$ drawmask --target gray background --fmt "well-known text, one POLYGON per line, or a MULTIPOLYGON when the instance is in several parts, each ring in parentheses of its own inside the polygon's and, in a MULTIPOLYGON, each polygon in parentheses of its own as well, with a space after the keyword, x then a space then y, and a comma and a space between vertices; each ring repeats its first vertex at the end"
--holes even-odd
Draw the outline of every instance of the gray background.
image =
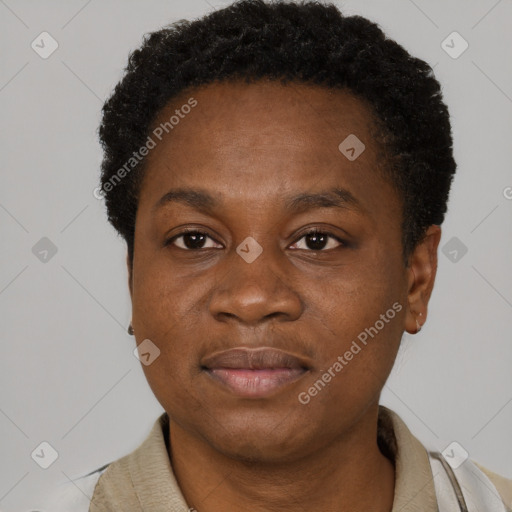
MULTIPOLYGON (((59 482, 90 471, 138 447, 162 410, 146 382, 139 362, 132 353, 136 343, 125 331, 131 316, 123 242, 107 223, 103 201, 94 198, 102 156, 96 135, 102 103, 120 77, 129 51, 139 46, 143 34, 181 18, 194 18, 229 3, 217 0, 137 1, 0 1, 0 35, 2 52, 0 70, 1 156, 0 220, 1 224, 0 309, 1 356, 0 361, 0 510, 7 511, 27 510, 38 506, 40 493, 59 482), (44 471, 30 456, 43 440, 49 442, 60 455, 54 464, 44 471), (31 47, 32 41, 44 30, 59 42, 58 50, 44 61, 31 47), (57 253, 43 263, 31 250, 45 236, 57 247, 57 253)), ((406 335, 394 371, 383 392, 382 403, 398 412, 418 439, 441 450, 455 439, 480 463, 512 479, 512 335, 512 199, 512 149, 511 1, 354 0, 337 3, 346 14, 365 14, 412 53, 433 65, 451 112, 458 168, 440 247, 456 236, 457 261, 450 244, 442 254, 427 324, 418 336, 406 335), (469 48, 455 60, 440 45, 455 30, 469 43, 469 48), (469 250, 462 257, 461 242, 469 250)))

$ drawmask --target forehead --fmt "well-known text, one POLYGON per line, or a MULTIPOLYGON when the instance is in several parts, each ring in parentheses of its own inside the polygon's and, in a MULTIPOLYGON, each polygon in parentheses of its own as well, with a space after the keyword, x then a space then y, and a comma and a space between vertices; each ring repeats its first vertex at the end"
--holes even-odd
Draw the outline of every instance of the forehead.
POLYGON ((170 187, 200 186, 212 190, 213 195, 225 196, 228 187, 234 196, 243 194, 246 201, 252 193, 255 200, 261 200, 264 196, 270 199, 280 193, 303 190, 324 189, 328 186, 337 185, 348 186, 356 195, 366 187, 375 185, 378 170, 383 163, 374 138, 373 112, 365 103, 348 91, 294 83, 282 84, 274 81, 250 83, 233 81, 210 84, 186 91, 172 101, 160 112, 151 129, 150 135, 175 115, 173 126, 164 132, 154 149, 149 153, 141 195, 162 195, 170 187), (339 148, 346 140, 364 144, 364 150, 356 160, 350 160, 339 148), (193 109, 180 109, 192 98, 198 103, 193 109))
POLYGON ((174 99, 159 113, 153 127, 163 124, 192 97, 198 102, 197 107, 174 127, 167 137, 169 144, 176 146, 190 141, 190 128, 202 136, 194 141, 194 146, 200 149, 204 147, 243 145, 254 147, 260 145, 297 145, 305 151, 317 148, 319 153, 333 147, 337 150, 340 142, 349 134, 357 134, 371 144, 371 131, 374 126, 372 109, 349 91, 299 83, 282 84, 275 81, 262 81, 248 84, 237 80, 210 84, 183 92, 179 97, 174 99))

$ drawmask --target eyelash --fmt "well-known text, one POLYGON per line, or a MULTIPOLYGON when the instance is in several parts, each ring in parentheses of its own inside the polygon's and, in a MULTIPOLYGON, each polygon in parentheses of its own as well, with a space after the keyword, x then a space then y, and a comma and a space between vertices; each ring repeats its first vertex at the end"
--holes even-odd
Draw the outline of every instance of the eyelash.
MULTIPOLYGON (((314 228, 304 233, 298 238, 294 244, 309 235, 324 235, 335 240, 341 244, 340 247, 336 247, 336 249, 342 247, 348 247, 348 243, 344 240, 330 232, 321 230, 317 228, 314 228)), ((193 234, 204 235, 217 243, 219 243, 206 232, 195 229, 187 229, 175 235, 166 241, 164 245, 167 247, 172 245, 176 239, 188 234, 193 234)), ((335 249, 324 250, 326 249, 313 250, 311 249, 299 249, 301 250, 305 250, 309 252, 327 252, 335 249)), ((184 249, 180 247, 175 247, 179 249, 190 252, 196 252, 207 249, 200 248, 196 249, 184 249)))

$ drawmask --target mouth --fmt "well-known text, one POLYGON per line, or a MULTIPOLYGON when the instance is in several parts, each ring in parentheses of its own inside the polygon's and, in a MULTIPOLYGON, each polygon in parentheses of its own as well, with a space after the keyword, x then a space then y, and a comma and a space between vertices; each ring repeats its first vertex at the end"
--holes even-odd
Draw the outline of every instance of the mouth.
POLYGON ((272 395, 298 380, 311 370, 311 366, 305 359, 277 349, 263 347, 255 349, 241 347, 215 353, 202 361, 202 368, 209 376, 235 395, 246 398, 262 398, 272 395))

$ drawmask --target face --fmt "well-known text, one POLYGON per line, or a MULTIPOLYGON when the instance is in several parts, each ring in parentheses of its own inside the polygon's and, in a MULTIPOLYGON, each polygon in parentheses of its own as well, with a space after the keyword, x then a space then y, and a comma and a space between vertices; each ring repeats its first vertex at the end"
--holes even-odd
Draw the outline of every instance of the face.
POLYGON ((153 392, 174 423, 224 454, 247 459, 285 460, 319 450, 355 426, 368 410, 377 406, 379 394, 392 367, 404 328, 410 280, 402 258, 401 231, 402 212, 397 193, 381 174, 383 163, 372 135, 372 116, 366 106, 348 92, 305 85, 262 82, 251 84, 232 82, 205 86, 175 100, 161 112, 154 126, 164 123, 192 96, 198 104, 151 150, 141 188, 136 223, 133 268, 130 278, 134 328, 138 344, 148 339, 161 350, 158 358, 143 368, 153 392), (366 146, 363 152, 341 151, 338 146, 352 133, 366 146))

